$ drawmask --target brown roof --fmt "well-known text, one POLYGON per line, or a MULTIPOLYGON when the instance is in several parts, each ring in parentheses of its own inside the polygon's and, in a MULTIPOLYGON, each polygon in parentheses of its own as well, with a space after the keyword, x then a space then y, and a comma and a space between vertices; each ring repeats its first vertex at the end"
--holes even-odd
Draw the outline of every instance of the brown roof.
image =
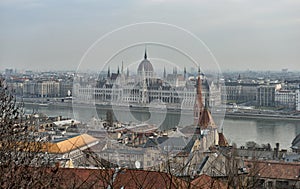
POLYGON ((203 174, 193 180, 192 183, 192 188, 203 189, 229 189, 228 184, 226 184, 226 183, 213 178, 205 174, 203 174))
POLYGON ((217 134, 219 134, 219 146, 224 147, 229 146, 228 142, 226 138, 222 132, 217 134))
MULTIPOLYGON (((159 188, 182 189, 188 188, 199 189, 223 189, 228 188, 226 184, 221 181, 212 178, 206 175, 202 175, 194 180, 190 183, 181 179, 163 172, 148 171, 142 170, 133 170, 125 169, 116 171, 116 169, 91 169, 69 168, 61 168, 55 167, 51 168, 39 167, 20 167, 20 171, 24 169, 36 178, 41 179, 38 183, 35 188, 40 188, 40 185, 47 186, 53 188, 108 188, 109 185, 111 189, 112 188, 132 188, 155 189, 159 188), (35 174, 39 174, 43 177, 39 177, 35 174)), ((5 182, 2 186, 6 186, 5 182)))
POLYGON ((211 128, 217 128, 217 127, 214 121, 210 112, 207 108, 203 108, 205 109, 203 110, 199 119, 198 124, 200 127, 200 128, 204 129, 211 128))
POLYGON ((84 188, 107 188, 108 185, 111 185, 111 188, 122 188, 120 187, 129 188, 138 188, 149 189, 164 188, 183 189, 189 187, 189 183, 185 181, 174 176, 170 176, 169 174, 161 172, 150 171, 140 170, 132 170, 126 169, 118 171, 114 169, 81 169, 75 168, 71 169, 67 168, 60 168, 57 173, 60 177, 59 181, 61 188, 68 188, 72 186, 75 188, 77 187, 84 188))
POLYGON ((258 175, 263 178, 281 179, 290 180, 299 180, 300 172, 300 163, 290 163, 284 162, 264 161, 255 161, 245 160, 245 166, 249 169, 249 173, 252 174, 258 175))
POLYGON ((127 169, 120 171, 115 180, 114 185, 115 188, 121 188, 122 186, 125 188, 142 188, 146 189, 167 188, 172 188, 177 189, 184 188, 188 188, 189 184, 189 183, 185 181, 174 176, 170 176, 169 174, 162 172, 149 171, 141 170, 125 170, 127 169))
POLYGON ((107 170, 97 169, 88 169, 68 168, 59 168, 57 173, 55 174, 59 176, 58 181, 58 185, 62 188, 106 188, 110 185, 112 185, 111 182, 112 177, 113 179, 114 170, 112 169, 107 170))
MULTIPOLYGON (((15 187, 17 183, 18 188, 36 188, 98 188, 107 188, 113 175, 114 171, 113 169, 104 170, 100 169, 85 169, 69 168, 49 167, 39 167, 19 166, 15 166, 13 171, 9 170, 4 172, 2 178, 0 188, 8 188, 15 187)), ((6 169, 4 167, 0 167, 2 171, 6 169)))

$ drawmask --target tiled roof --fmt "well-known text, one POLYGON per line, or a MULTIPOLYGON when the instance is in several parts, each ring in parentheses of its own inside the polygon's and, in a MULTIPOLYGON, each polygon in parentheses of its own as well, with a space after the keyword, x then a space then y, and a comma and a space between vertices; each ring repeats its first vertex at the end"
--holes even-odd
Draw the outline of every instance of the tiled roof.
POLYGON ((101 169, 90 169, 68 168, 59 168, 56 173, 59 177, 57 180, 57 185, 59 185, 59 188, 107 188, 110 184, 111 186, 111 180, 113 177, 114 173, 114 169, 103 170, 101 169))
POLYGON ((118 174, 115 180, 114 185, 115 188, 121 188, 122 186, 125 188, 145 188, 143 189, 149 188, 153 189, 160 188, 174 188, 172 189, 188 188, 189 183, 185 181, 174 176, 170 176, 169 174, 161 172, 150 171, 140 170, 123 170, 118 173, 118 174))
POLYGON ((253 173, 263 178, 279 179, 292 180, 299 180, 300 172, 300 163, 289 163, 283 162, 263 161, 255 161, 245 160, 245 166, 249 169, 249 173, 253 173))
POLYGON ((35 177, 38 178, 43 178, 38 183, 47 188, 95 188, 127 188, 160 189, 168 188, 171 189, 183 189, 187 188, 196 189, 229 189, 226 184, 218 180, 216 180, 206 175, 202 175, 191 182, 188 182, 182 179, 164 172, 150 171, 131 169, 85 169, 77 168, 39 167, 20 167, 20 170, 24 170, 33 174, 41 174, 42 177, 35 177))
POLYGON ((203 174, 201 175, 192 181, 192 188, 203 189, 226 189, 230 188, 226 183, 213 178, 205 174, 203 174))
POLYGON ((44 144, 43 149, 42 151, 50 153, 66 153, 80 148, 84 146, 98 141, 99 140, 87 134, 81 134, 83 135, 78 135, 68 139, 55 142, 49 142, 44 144))
POLYGON ((199 117, 198 125, 203 129, 209 128, 209 127, 213 128, 217 128, 217 127, 214 121, 210 112, 206 107, 202 112, 202 114, 200 118, 199 117))
POLYGON ((159 188, 182 189, 189 187, 189 183, 181 179, 174 176, 170 176, 169 174, 161 172, 150 171, 140 170, 134 170, 126 169, 122 170, 110 169, 79 169, 75 168, 71 169, 67 168, 60 168, 57 173, 60 177, 59 181, 61 188, 68 188, 72 187, 77 188, 107 188, 109 184, 113 188, 132 188, 155 189, 159 188))

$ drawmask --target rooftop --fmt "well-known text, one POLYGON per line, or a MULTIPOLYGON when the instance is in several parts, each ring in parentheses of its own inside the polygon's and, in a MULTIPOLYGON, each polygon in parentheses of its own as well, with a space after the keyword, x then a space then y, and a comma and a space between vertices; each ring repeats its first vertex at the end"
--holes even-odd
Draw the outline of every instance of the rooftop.
POLYGON ((282 179, 289 180, 299 180, 300 172, 300 163, 287 163, 283 162, 265 161, 257 161, 245 160, 245 165, 251 172, 251 170, 262 178, 282 179))
POLYGON ((66 153, 90 144, 99 142, 97 141, 99 140, 87 134, 84 134, 80 135, 75 135, 71 136, 68 138, 64 138, 60 140, 59 139, 55 140, 52 142, 48 142, 44 144, 43 149, 44 152, 53 153, 66 153))

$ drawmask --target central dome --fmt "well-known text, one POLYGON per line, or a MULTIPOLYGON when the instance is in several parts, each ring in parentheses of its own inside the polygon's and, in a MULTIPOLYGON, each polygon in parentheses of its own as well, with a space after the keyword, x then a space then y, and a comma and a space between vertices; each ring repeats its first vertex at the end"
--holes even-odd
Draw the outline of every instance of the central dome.
POLYGON ((139 64, 138 68, 138 72, 142 72, 144 70, 146 72, 153 72, 153 67, 150 61, 146 59, 145 59, 139 64))
POLYGON ((144 72, 148 72, 149 74, 149 72, 153 73, 154 70, 152 65, 151 63, 147 58, 147 53, 145 50, 144 60, 142 60, 138 67, 137 72, 140 73, 144 71, 144 72))

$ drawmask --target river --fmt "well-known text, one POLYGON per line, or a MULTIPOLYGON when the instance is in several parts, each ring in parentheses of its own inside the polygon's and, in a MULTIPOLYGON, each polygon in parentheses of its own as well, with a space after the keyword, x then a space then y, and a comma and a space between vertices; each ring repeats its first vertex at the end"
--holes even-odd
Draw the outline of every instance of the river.
MULTIPOLYGON (((280 143, 280 148, 290 150, 292 140, 300 133, 300 120, 281 120, 246 118, 225 118, 223 122, 223 132, 227 139, 231 143, 235 143, 239 146, 245 145, 246 141, 254 141, 259 144, 265 144, 270 143, 272 147, 275 147, 275 143, 280 143)), ((133 121, 135 122, 148 120, 150 122, 160 126, 161 129, 168 128, 178 125, 186 125, 194 123, 192 115, 184 114, 179 114, 175 112, 157 112, 151 113, 147 112, 135 111, 129 112, 121 109, 119 110, 114 110, 114 114, 118 120, 127 121, 133 121)), ((49 116, 56 116, 61 115, 64 117, 74 118, 83 121, 87 121, 95 116, 99 118, 105 118, 107 109, 98 109, 87 107, 76 107, 78 108, 55 106, 43 107, 39 107, 35 105, 25 105, 25 113, 31 113, 38 110, 38 112, 43 113, 49 116)))

